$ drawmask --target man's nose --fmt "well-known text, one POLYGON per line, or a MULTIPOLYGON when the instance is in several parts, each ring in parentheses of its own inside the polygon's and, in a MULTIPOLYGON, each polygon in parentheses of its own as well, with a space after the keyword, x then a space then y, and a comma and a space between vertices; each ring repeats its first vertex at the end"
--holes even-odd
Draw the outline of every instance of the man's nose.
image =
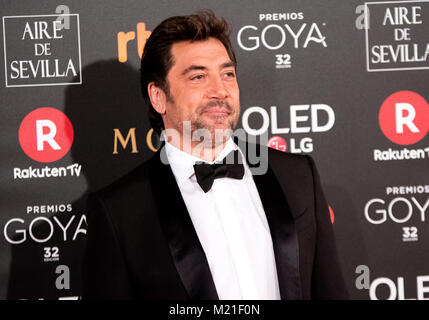
POLYGON ((220 77, 214 77, 210 80, 209 84, 208 91, 209 98, 226 99, 224 98, 228 97, 228 92, 223 81, 220 77))

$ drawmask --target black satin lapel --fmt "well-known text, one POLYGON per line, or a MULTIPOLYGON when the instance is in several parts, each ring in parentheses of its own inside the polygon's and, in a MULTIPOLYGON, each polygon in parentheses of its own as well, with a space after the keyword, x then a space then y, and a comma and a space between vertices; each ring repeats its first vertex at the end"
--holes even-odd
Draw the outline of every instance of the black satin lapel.
POLYGON ((297 234, 293 218, 290 211, 287 201, 279 183, 269 165, 266 175, 254 175, 253 177, 259 193, 265 212, 271 232, 278 276, 280 293, 282 299, 293 300, 298 299, 302 299, 302 294, 299 270, 299 251, 297 234))
POLYGON ((162 164, 159 157, 159 151, 152 160, 151 180, 155 202, 157 206, 161 226, 168 243, 171 254, 183 284, 191 299, 201 299, 206 300, 218 299, 217 292, 211 274, 205 254, 199 240, 177 184, 174 176, 169 165, 162 164))

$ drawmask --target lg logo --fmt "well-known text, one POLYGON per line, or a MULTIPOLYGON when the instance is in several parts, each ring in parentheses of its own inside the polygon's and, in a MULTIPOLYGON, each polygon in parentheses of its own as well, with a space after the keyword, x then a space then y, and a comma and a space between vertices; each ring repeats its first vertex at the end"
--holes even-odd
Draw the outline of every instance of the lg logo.
POLYGON ((74 133, 72 124, 66 115, 62 112, 53 108, 39 108, 29 113, 23 120, 19 129, 19 142, 25 154, 32 159, 39 162, 48 163, 58 160, 65 156, 70 149, 73 141, 74 133))
POLYGON ((429 130, 429 105, 423 97, 411 91, 400 91, 389 96, 383 103, 379 112, 379 122, 381 130, 388 139, 397 144, 404 145, 410 145, 418 142, 423 139, 429 130))

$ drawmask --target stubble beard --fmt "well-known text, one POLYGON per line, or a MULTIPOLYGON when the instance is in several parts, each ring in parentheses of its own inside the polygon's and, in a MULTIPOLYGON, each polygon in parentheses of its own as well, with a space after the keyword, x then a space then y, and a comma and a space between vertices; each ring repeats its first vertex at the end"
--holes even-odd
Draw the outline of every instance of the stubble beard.
POLYGON ((191 118, 191 131, 193 139, 200 137, 204 140, 200 142, 207 148, 215 148, 225 143, 230 138, 237 123, 237 119, 234 108, 227 102, 222 100, 214 100, 202 105, 201 105, 196 109, 191 118), (220 107, 225 109, 228 113, 224 115, 212 115, 210 120, 205 120, 203 115, 206 110, 212 107, 220 107))
MULTIPOLYGON (((176 129, 181 130, 183 139, 186 139, 187 141, 196 143, 205 148, 209 149, 213 149, 225 143, 232 135, 238 121, 238 115, 233 107, 227 102, 223 100, 212 100, 205 104, 200 104, 191 116, 189 120, 184 120, 183 123, 176 123, 176 129), (212 115, 210 120, 205 120, 203 117, 204 112, 210 107, 220 107, 225 109, 228 113, 224 115, 212 115), (221 125, 219 128, 216 124, 221 125)), ((175 110, 180 110, 180 106, 176 104, 172 96, 168 95, 167 100, 172 103, 175 110)))

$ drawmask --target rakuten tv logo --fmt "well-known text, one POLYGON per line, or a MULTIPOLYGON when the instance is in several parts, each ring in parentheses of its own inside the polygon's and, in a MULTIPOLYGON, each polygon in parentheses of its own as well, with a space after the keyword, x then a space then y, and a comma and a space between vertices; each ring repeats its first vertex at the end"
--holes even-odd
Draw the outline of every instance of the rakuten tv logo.
POLYGON ((60 159, 65 156, 70 149, 73 142, 74 133, 72 124, 66 115, 57 109, 44 107, 34 110, 27 115, 22 122, 19 129, 19 142, 25 154, 33 160, 44 163, 49 163, 60 159))
POLYGON ((400 91, 389 96, 382 104, 379 114, 379 122, 381 130, 388 139, 397 144, 404 145, 414 144, 423 139, 429 130, 429 106, 425 99, 418 94, 411 91, 400 91))
MULTIPOLYGON (((379 124, 382 132, 389 140, 396 144, 405 146, 414 144, 422 140, 427 134, 429 130, 429 106, 425 99, 417 93, 410 91, 399 91, 389 96, 383 103, 379 112, 379 124)), ((425 159, 429 156, 429 148, 410 149, 406 148, 394 150, 390 148, 387 150, 374 149, 374 161, 425 159)))

